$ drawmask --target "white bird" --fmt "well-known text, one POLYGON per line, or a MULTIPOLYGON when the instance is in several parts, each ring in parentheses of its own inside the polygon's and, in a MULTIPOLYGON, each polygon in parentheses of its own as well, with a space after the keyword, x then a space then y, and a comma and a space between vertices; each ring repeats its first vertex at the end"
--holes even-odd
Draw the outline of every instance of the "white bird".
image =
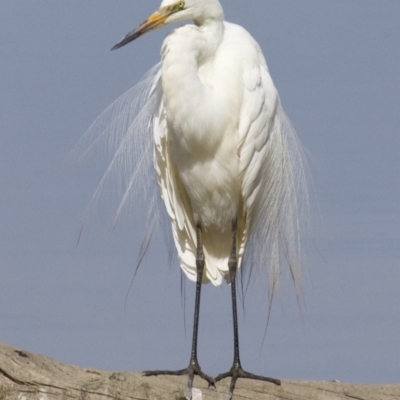
MULTIPOLYGON (((196 294, 192 348, 189 367, 178 371, 145 371, 146 376, 165 374, 179 375, 188 374, 189 400, 191 396, 194 375, 198 375, 212 385, 225 377, 231 377, 229 396, 230 400, 238 378, 258 379, 280 384, 279 380, 254 375, 244 371, 240 364, 236 295, 236 276, 240 267, 244 273, 251 274, 254 267, 267 271, 270 297, 276 288, 282 263, 286 263, 296 285, 299 279, 300 240, 299 235, 299 194, 307 195, 301 149, 294 132, 281 106, 278 94, 271 78, 262 52, 258 44, 244 28, 224 21, 223 8, 218 0, 164 0, 159 9, 138 27, 123 38, 113 49, 119 48, 149 31, 178 21, 193 20, 194 24, 185 25, 174 30, 164 40, 161 51, 162 61, 135 90, 119 100, 107 113, 116 114, 110 125, 111 131, 123 136, 106 176, 113 170, 119 175, 122 168, 130 170, 123 205, 139 181, 142 186, 138 190, 148 191, 152 181, 147 178, 148 157, 152 147, 157 180, 172 227, 172 233, 182 269, 189 279, 196 282, 196 294), (197 341, 201 286, 206 281, 218 286, 225 280, 231 284, 234 334, 234 361, 230 371, 213 378, 203 373, 197 359, 197 341), (154 146, 148 145, 151 130, 154 146), (136 106, 140 109, 136 115, 132 111, 136 106)), ((150 212, 153 216, 155 202, 149 201, 150 212)))

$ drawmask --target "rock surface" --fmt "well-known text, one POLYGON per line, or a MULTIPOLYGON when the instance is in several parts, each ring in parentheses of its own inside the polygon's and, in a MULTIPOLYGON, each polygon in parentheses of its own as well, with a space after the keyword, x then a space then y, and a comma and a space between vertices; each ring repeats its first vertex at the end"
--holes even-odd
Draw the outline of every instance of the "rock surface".
MULTIPOLYGON (((109 399, 124 400, 185 400, 187 381, 185 377, 143 377, 141 373, 133 372, 116 372, 85 368, 64 364, 50 358, 19 349, 0 343, 0 400, 105 400, 109 399)), ((234 400, 246 399, 255 400, 341 400, 349 399, 366 400, 400 400, 400 384, 378 385, 283 380, 281 386, 256 381, 244 380, 239 380, 234 393, 234 400)), ((195 378, 195 387, 199 389, 196 396, 204 400, 226 400, 229 378, 217 384, 217 389, 212 388, 208 389, 206 384, 201 380, 195 378)))

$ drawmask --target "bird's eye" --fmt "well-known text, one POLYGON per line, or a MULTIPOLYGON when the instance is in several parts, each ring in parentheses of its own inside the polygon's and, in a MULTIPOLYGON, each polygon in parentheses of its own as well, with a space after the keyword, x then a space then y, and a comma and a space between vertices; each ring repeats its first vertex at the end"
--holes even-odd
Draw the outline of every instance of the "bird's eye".
POLYGON ((178 8, 181 10, 183 10, 185 6, 185 2, 184 1, 180 1, 178 4, 178 8))

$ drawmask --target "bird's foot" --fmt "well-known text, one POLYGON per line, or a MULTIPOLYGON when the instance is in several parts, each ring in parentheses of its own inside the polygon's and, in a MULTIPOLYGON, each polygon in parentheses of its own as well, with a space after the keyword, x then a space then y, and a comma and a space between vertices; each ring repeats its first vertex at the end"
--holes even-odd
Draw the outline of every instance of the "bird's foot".
POLYGON ((208 387, 215 387, 215 383, 214 378, 203 373, 197 361, 191 361, 188 367, 184 369, 173 371, 166 370, 144 371, 143 374, 145 376, 151 376, 166 375, 177 376, 188 375, 188 400, 192 400, 192 392, 194 376, 196 375, 208 382, 208 387))
POLYGON ((257 375, 244 371, 239 363, 234 363, 231 369, 227 373, 223 373, 219 375, 215 378, 215 383, 216 383, 227 377, 231 377, 231 381, 228 395, 227 400, 231 400, 236 383, 239 378, 243 378, 264 381, 272 383, 281 386, 281 381, 277 379, 266 377, 261 376, 257 375))

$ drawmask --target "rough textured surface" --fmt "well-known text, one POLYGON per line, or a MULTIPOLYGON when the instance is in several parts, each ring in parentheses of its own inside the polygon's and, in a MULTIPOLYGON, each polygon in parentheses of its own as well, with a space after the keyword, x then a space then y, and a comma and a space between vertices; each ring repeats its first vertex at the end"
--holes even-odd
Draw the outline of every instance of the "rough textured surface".
MULTIPOLYGON (((67 400, 71 399, 86 400, 126 399, 141 400, 184 400, 186 393, 186 377, 143 377, 140 373, 103 371, 94 369, 81 368, 76 366, 63 364, 50 358, 28 352, 0 343, 0 400, 14 399, 21 400, 67 400)), ((386 385, 377 385, 347 384, 332 382, 284 381, 280 387, 271 384, 254 381, 240 380, 235 391, 234 399, 269 400, 337 400, 341 399, 378 400, 400 399, 400 384, 386 385)), ((195 379, 195 386, 202 390, 202 400, 226 400, 229 379, 218 383, 217 389, 208 389, 203 381, 195 379)))

